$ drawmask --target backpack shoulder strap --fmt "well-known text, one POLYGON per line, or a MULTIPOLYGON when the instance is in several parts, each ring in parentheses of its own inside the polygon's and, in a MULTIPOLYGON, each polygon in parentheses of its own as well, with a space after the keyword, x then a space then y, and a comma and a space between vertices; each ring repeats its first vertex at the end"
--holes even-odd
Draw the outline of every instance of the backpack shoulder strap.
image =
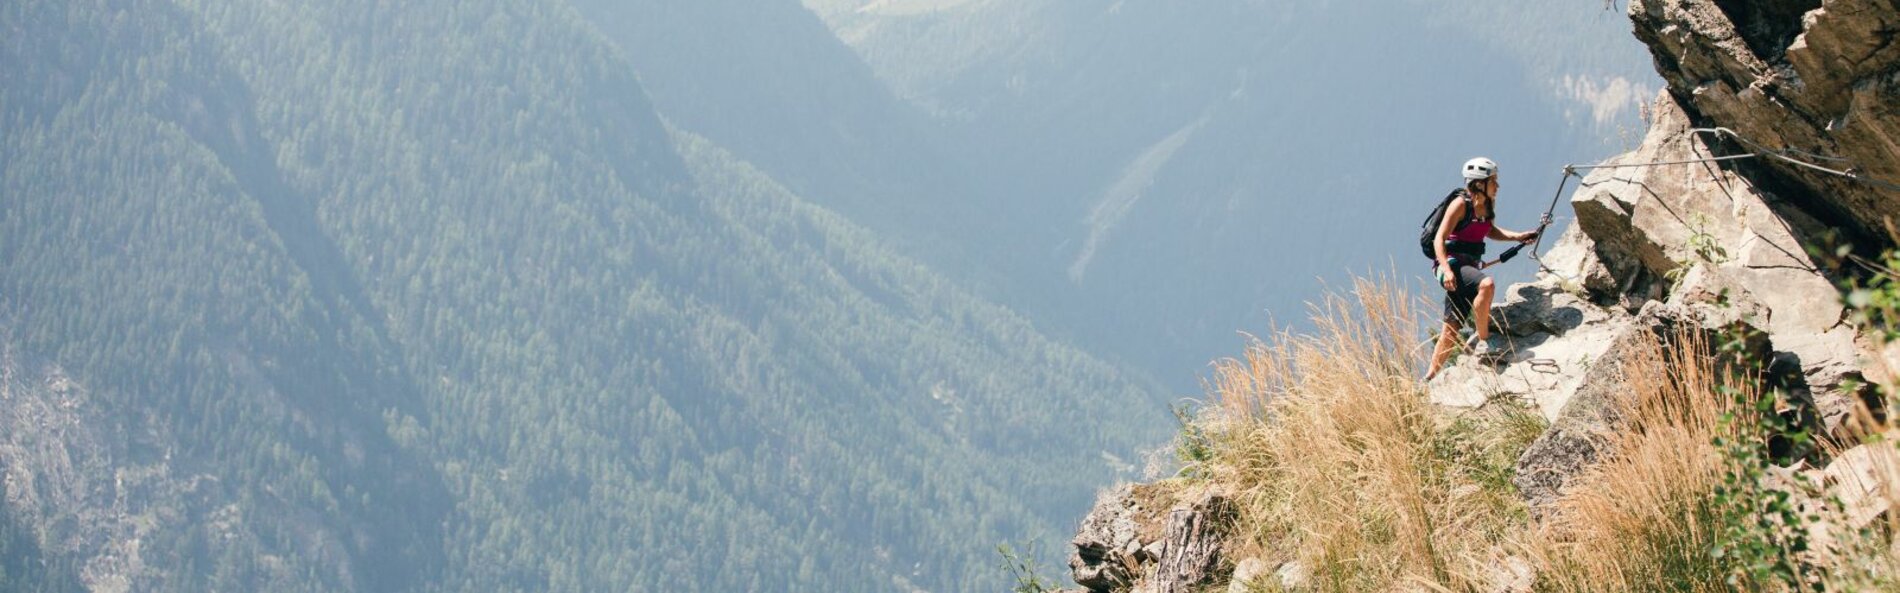
POLYGON ((1453 202, 1461 200, 1466 201, 1461 218, 1454 224, 1453 233, 1461 230, 1476 219, 1475 202, 1471 200, 1467 191, 1463 188, 1459 188, 1452 191, 1446 199, 1447 213, 1453 202))

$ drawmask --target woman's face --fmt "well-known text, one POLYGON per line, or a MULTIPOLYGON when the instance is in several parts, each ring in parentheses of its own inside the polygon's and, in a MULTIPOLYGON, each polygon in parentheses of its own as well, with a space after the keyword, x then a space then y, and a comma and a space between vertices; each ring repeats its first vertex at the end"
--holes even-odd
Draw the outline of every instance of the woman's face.
POLYGON ((1486 195, 1490 197, 1496 197, 1500 187, 1499 176, 1495 174, 1486 181, 1486 195))

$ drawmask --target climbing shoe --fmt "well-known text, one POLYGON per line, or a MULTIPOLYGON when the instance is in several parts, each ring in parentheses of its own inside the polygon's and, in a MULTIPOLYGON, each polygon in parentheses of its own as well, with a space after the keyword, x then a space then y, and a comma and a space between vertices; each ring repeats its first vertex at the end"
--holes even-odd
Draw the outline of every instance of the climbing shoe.
POLYGON ((1465 344, 1471 355, 1482 361, 1490 361, 1496 357, 1500 352, 1490 344, 1489 340, 1481 340, 1474 336, 1465 344))

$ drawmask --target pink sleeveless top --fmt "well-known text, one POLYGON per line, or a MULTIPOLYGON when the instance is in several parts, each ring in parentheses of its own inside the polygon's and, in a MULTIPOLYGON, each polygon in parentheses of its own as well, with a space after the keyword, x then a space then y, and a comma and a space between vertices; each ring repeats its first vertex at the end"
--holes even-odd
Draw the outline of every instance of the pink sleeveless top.
POLYGON ((1484 242, 1493 225, 1491 221, 1485 220, 1474 220, 1461 229, 1456 230, 1450 234, 1449 239, 1454 241, 1472 243, 1480 243, 1484 242))
MULTIPOLYGON (((1448 236, 1448 240, 1470 243, 1483 243, 1494 225, 1491 220, 1474 218, 1461 229, 1456 229, 1448 236)), ((1475 204, 1467 199, 1466 209, 1475 209, 1475 204)))

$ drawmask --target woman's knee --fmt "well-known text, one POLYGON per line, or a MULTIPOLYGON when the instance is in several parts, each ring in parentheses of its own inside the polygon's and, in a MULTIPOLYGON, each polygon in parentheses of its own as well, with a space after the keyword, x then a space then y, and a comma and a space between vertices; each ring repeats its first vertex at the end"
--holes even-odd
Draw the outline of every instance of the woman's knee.
POLYGON ((1493 279, 1489 277, 1484 277, 1478 284, 1478 288, 1479 292, 1488 294, 1494 291, 1494 287, 1495 285, 1493 279))

